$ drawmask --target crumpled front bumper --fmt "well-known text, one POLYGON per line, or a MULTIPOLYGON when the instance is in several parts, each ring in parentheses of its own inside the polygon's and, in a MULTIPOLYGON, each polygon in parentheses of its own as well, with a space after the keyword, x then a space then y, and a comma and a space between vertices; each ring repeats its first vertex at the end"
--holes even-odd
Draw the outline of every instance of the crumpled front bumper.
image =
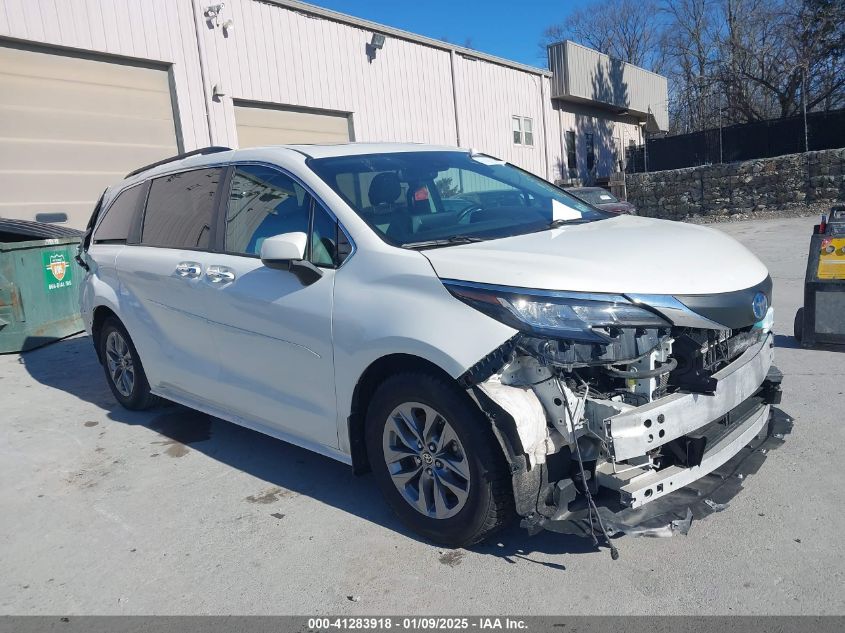
MULTIPOLYGON (((596 471, 599 488, 593 496, 600 516, 609 533, 648 536, 669 536, 686 533, 692 521, 724 509, 728 501, 740 491, 745 476, 758 470, 768 451, 782 444, 784 435, 791 431, 792 419, 774 406, 779 403, 781 374, 773 364, 773 337, 771 333, 713 376, 718 380, 714 394, 675 393, 642 406, 626 410, 605 420, 605 432, 611 441, 611 453, 615 458, 599 465, 596 471), (703 452, 698 463, 689 467, 669 466, 659 470, 619 462, 634 458, 683 436, 716 424, 721 430, 703 452)), ((557 483, 557 511, 551 515, 526 517, 522 524, 532 532, 542 529, 569 534, 589 535, 595 533, 596 525, 583 497, 574 498, 570 482, 564 480, 557 483)))
POLYGON ((770 405, 779 402, 779 372, 772 367, 773 353, 773 337, 769 333, 763 340, 748 349, 739 358, 712 376, 718 381, 714 394, 676 393, 610 417, 604 423, 611 459, 600 465, 596 472, 599 485, 619 492, 625 505, 637 508, 683 487, 720 467, 738 453, 757 436, 770 418, 770 405), (698 464, 687 467, 671 466, 658 471, 643 467, 626 465, 618 462, 640 456, 727 416, 726 429, 712 445, 707 446, 698 464))
MULTIPOLYGON (((793 419, 776 407, 767 407, 771 411, 764 425, 752 440, 718 467, 706 474, 700 472, 693 482, 636 508, 625 506, 615 492, 601 489, 594 497, 600 517, 609 535, 623 534, 631 536, 666 537, 687 533, 693 520, 700 520, 727 508, 730 501, 740 492, 747 477, 754 474, 761 468, 769 453, 783 445, 785 436, 792 432, 793 419)), ((523 520, 523 526, 533 533, 543 529, 559 533, 588 537, 596 533, 598 525, 581 498, 551 517, 534 517, 523 520)))

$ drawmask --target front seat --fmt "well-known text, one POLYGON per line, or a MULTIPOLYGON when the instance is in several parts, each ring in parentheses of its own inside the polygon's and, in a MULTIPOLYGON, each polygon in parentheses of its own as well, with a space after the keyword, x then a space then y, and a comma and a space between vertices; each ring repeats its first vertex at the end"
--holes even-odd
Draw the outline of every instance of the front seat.
POLYGON ((375 216, 374 221, 379 224, 388 224, 385 232, 387 236, 398 241, 405 241, 411 233, 411 221, 406 208, 396 206, 396 202, 402 192, 401 183, 398 176, 395 172, 383 172, 376 175, 371 182, 368 191, 368 196, 375 216))
POLYGON ((376 175, 371 182, 368 191, 368 196, 373 209, 377 212, 389 212, 393 210, 392 206, 401 194, 401 184, 398 175, 393 172, 384 172, 376 175), (389 209, 383 209, 386 205, 389 209))

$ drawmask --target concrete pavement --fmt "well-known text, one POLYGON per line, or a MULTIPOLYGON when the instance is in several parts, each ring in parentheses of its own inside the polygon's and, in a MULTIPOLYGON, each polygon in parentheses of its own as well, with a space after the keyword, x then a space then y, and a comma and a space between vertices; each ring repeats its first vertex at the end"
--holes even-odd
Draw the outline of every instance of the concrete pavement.
MULTIPOLYGON (((357 478, 343 465, 245 429, 174 406, 141 413, 126 412, 114 403, 87 336, 76 337, 21 356, 0 357, 0 614, 844 614, 841 540, 845 532, 845 479, 839 454, 845 445, 845 351, 799 349, 791 337, 793 315, 802 300, 803 275, 813 217, 717 225, 754 250, 770 268, 775 285, 777 363, 785 375, 782 409, 795 419, 794 431, 724 511, 694 523, 688 537, 617 540, 622 558, 612 563, 606 550, 597 553, 587 540, 546 533, 531 538, 516 525, 473 549, 450 551, 418 541, 386 510, 370 476, 357 478)), ((709 253, 694 253, 705 265, 709 253)))

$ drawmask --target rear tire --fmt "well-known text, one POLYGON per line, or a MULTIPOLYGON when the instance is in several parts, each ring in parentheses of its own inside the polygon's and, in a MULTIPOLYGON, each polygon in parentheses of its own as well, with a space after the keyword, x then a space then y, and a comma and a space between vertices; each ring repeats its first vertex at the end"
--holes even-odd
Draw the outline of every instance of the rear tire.
POLYGON ((100 328, 98 348, 109 386, 116 400, 124 407, 131 410, 142 410, 150 408, 158 404, 160 399, 152 394, 138 353, 128 333, 122 323, 116 317, 108 317, 100 328))
POLYGON ((369 461, 377 483, 389 506, 406 525, 429 540, 451 547, 461 547, 475 543, 510 522, 515 514, 510 472, 503 453, 490 428, 490 423, 467 395, 452 381, 429 373, 414 372, 395 375, 384 381, 377 389, 368 408, 366 422, 366 442, 369 461))

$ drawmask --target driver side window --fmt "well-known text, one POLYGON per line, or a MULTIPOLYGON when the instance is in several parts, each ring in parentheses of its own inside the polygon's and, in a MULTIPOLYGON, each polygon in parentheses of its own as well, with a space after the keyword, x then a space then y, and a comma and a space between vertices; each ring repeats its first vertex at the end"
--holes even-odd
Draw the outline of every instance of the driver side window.
POLYGON ((225 234, 225 252, 236 255, 259 256, 262 244, 266 238, 285 233, 301 232, 309 236, 305 258, 320 267, 332 267, 339 266, 352 249, 335 220, 318 204, 314 203, 312 196, 297 182, 289 176, 270 167, 241 165, 236 167, 233 174, 227 208, 225 234))
POLYGON ((290 177, 269 167, 244 165, 236 167, 232 179, 227 211, 225 234, 225 251, 229 253, 256 256, 260 254, 261 245, 266 238, 284 233, 297 232, 308 234, 311 203, 311 196, 290 177))

